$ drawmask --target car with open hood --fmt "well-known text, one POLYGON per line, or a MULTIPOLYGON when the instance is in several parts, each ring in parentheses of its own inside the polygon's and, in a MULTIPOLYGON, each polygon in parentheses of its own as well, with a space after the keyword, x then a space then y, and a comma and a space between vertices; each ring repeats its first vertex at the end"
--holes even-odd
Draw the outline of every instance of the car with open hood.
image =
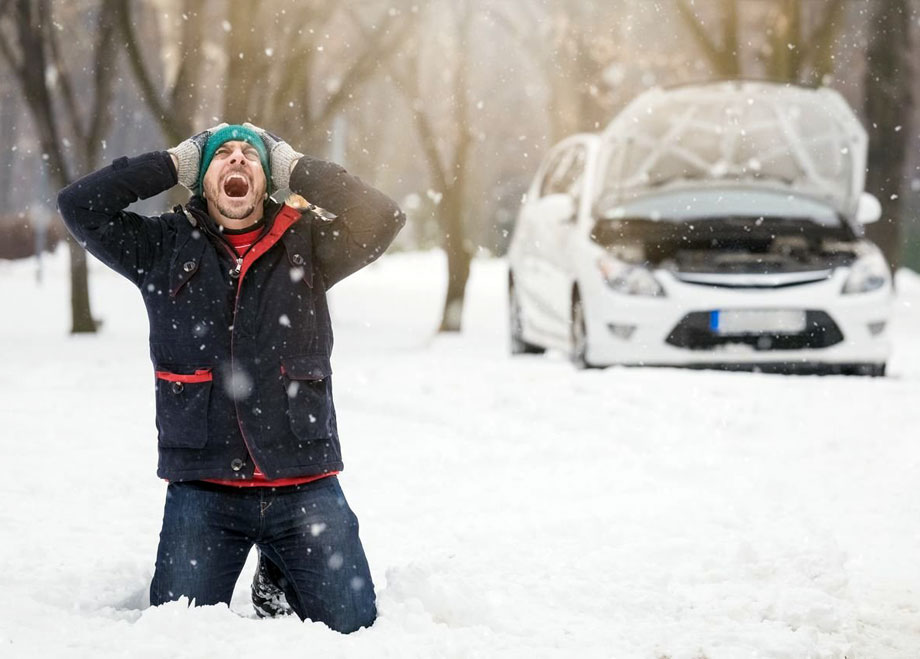
POLYGON ((891 272, 878 247, 864 237, 864 225, 880 217, 880 203, 864 190, 867 134, 844 99, 835 90, 753 81, 730 81, 647 91, 635 99, 600 133, 572 135, 552 148, 541 163, 522 204, 509 250, 509 315, 512 352, 518 354, 554 348, 568 351, 577 366, 659 365, 884 375, 890 348, 887 328, 892 304, 891 272))

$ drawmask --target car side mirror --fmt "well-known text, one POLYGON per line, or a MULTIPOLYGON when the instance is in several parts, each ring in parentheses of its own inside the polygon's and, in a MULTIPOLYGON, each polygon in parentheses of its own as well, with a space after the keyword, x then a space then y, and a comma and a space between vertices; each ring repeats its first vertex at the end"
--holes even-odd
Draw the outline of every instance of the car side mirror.
POLYGON ((543 221, 560 224, 570 222, 574 220, 576 209, 575 203, 573 198, 566 194, 552 194, 542 198, 537 202, 535 210, 538 215, 543 221))
POLYGON ((882 212, 882 208, 878 199, 872 194, 864 191, 859 198, 856 214, 856 218, 859 223, 865 225, 876 222, 880 219, 882 212))

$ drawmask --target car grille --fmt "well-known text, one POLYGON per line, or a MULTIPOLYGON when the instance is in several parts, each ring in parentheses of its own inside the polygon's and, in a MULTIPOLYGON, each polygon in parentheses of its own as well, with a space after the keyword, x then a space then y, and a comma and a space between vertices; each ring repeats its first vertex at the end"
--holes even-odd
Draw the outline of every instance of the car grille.
POLYGON ((683 283, 713 287, 741 289, 769 289, 782 288, 824 282, 832 276, 833 270, 828 269, 809 272, 744 274, 734 273, 729 274, 711 273, 673 272, 674 277, 683 283))
POLYGON ((710 328, 710 311, 688 313, 676 326, 666 340, 669 345, 692 350, 710 350, 729 345, 747 344, 757 350, 795 350, 827 348, 843 341, 843 336, 838 326, 828 314, 822 311, 808 310, 806 314, 806 330, 796 333, 757 333, 733 335, 721 335, 710 328))

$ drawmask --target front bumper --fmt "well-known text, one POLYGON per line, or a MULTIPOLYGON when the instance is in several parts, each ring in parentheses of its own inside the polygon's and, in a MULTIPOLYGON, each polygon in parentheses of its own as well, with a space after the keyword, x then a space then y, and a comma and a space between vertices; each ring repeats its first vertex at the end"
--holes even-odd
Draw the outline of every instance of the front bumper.
POLYGON ((591 364, 664 365, 702 366, 719 365, 848 365, 885 363, 891 351, 888 327, 892 304, 891 285, 869 293, 845 295, 841 292, 848 273, 847 269, 837 269, 830 278, 819 282, 779 288, 741 289, 694 284, 681 281, 664 271, 654 273, 666 292, 666 297, 653 298, 623 295, 610 290, 600 278, 582 284, 586 292, 586 318, 589 339, 587 358, 591 364), (764 333, 725 337, 700 327, 699 317, 713 311, 754 309, 804 310, 809 320, 810 337, 794 337, 764 333))

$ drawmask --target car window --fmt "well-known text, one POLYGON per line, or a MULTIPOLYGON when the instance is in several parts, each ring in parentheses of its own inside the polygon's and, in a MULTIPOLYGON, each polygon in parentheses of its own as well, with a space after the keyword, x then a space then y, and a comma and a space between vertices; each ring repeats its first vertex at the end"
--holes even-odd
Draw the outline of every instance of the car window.
POLYGON ((565 150, 561 150, 554 153, 550 158, 549 163, 544 172, 542 178, 539 188, 539 196, 542 197, 552 194, 550 186, 555 171, 558 167, 565 154, 565 150))
POLYGON ((573 197, 576 201, 580 198, 585 167, 586 151, 584 145, 575 145, 559 152, 551 161, 541 186, 541 197, 553 194, 567 194, 573 197))

